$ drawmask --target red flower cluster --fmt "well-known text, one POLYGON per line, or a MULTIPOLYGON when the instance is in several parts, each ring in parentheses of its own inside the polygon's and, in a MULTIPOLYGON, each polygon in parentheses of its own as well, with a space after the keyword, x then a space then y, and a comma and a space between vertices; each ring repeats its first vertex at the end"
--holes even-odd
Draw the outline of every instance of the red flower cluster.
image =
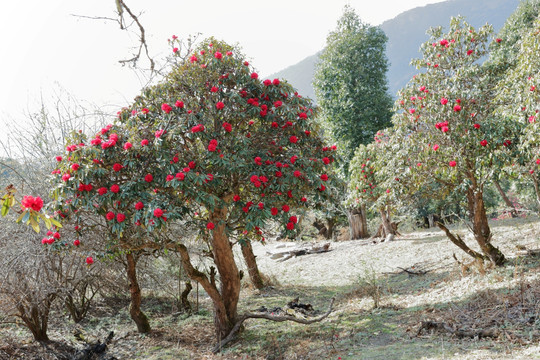
POLYGON ((37 212, 41 210, 43 206, 44 202, 43 201, 40 197, 36 196, 37 197, 29 196, 24 196, 21 203, 22 206, 27 209, 31 209, 37 212))
POLYGON ((448 122, 446 121, 444 122, 442 122, 435 124, 435 127, 440 130, 444 133, 448 132, 449 130, 448 126, 448 122))
POLYGON ((213 152, 215 152, 218 144, 217 140, 213 139, 211 140, 210 141, 208 147, 208 151, 213 152))
POLYGON ((203 124, 199 124, 197 125, 193 127, 192 126, 191 132, 194 133, 201 132, 205 130, 205 128, 203 124))
POLYGON ((164 102, 161 106, 162 111, 163 111, 167 114, 169 114, 171 112, 172 108, 169 104, 165 103, 164 102))

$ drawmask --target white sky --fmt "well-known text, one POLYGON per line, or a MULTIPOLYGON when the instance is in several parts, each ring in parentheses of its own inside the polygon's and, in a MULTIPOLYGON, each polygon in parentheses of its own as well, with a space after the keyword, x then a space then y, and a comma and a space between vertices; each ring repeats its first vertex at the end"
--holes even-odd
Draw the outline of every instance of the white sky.
MULTIPOLYGON (((1 7, 2 17, 0 24, 0 122, 24 121, 24 112, 38 110, 40 94, 48 95, 57 83, 78 98, 100 105, 108 104, 118 108, 127 104, 139 92, 141 84, 133 71, 119 64, 118 60, 130 57, 132 47, 137 46, 137 35, 120 31, 116 23, 97 20, 88 20, 75 17, 70 14, 115 17, 115 0, 26 0, 22 1, 4 1, 1 7)), ((261 75, 269 75, 299 61, 323 48, 327 34, 334 28, 345 4, 353 6, 363 21, 377 25, 411 8, 441 1, 435 0, 284 0, 262 1, 224 0, 153 0, 124 0, 135 13, 145 12, 139 17, 147 32, 148 43, 153 56, 162 57, 171 52, 166 40, 174 34, 182 38, 198 32, 204 33, 201 38, 212 35, 231 43, 239 43, 261 75)), ((0 138, 4 135, 0 127, 0 138)))

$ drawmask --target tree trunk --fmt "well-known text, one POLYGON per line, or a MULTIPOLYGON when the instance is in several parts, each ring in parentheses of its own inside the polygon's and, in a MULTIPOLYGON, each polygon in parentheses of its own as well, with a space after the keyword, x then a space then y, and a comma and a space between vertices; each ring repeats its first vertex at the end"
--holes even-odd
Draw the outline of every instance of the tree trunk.
POLYGON ((215 316, 214 320, 216 329, 216 333, 218 340, 224 339, 229 333, 235 325, 237 318, 237 308, 241 286, 240 281, 240 275, 234 257, 231 244, 226 233, 227 207, 217 208, 210 214, 210 221, 214 223, 215 227, 212 232, 211 242, 214 262, 217 268, 220 277, 221 287, 220 291, 221 295, 222 304, 217 304, 214 300, 215 308, 215 316))
POLYGON ((185 285, 186 285, 185 289, 181 294, 181 308, 183 311, 190 312, 192 311, 191 305, 188 299, 188 296, 192 289, 192 286, 190 281, 186 281, 185 285))
POLYGON ((537 203, 539 207, 539 212, 540 210, 540 188, 538 178, 533 174, 531 174, 531 176, 535 190, 536 198, 537 203))
POLYGON ((396 234, 396 232, 392 226, 392 225, 387 215, 387 213, 385 209, 384 208, 380 208, 379 212, 380 212, 382 223, 382 225, 384 233, 382 237, 386 239, 386 241, 389 241, 394 240, 393 239, 396 234))
POLYGON ((493 182, 498 191, 505 203, 507 207, 511 209, 510 213, 513 219, 517 217, 517 213, 516 209, 514 205, 507 196, 497 180, 493 180, 493 182))
POLYGON ((350 228, 350 239, 352 240, 370 237, 367 230, 367 222, 366 217, 365 206, 363 205, 358 208, 354 208, 349 210, 348 217, 350 228))
POLYGON ((327 224, 326 229, 327 227, 326 239, 330 240, 333 237, 334 229, 335 222, 333 218, 327 218, 327 224))
POLYGON ((492 235, 489 226, 484 204, 482 188, 474 188, 470 187, 467 192, 467 196, 469 212, 469 216, 472 223, 472 228, 475 239, 479 245, 484 255, 486 255, 495 265, 499 266, 503 265, 506 260, 504 256, 500 250, 491 244, 492 235))
POLYGON ((148 318, 142 311, 140 307, 142 300, 141 291, 140 287, 138 283, 136 271, 136 260, 132 252, 128 252, 126 255, 127 263, 126 267, 129 283, 131 298, 130 308, 129 308, 131 317, 136 324, 139 333, 149 333, 151 329, 148 318))
POLYGON ((252 246, 250 241, 247 241, 241 245, 242 251, 243 256, 246 263, 250 280, 253 285, 256 289, 261 289, 265 286, 261 276, 257 265, 256 258, 253 252, 252 246))

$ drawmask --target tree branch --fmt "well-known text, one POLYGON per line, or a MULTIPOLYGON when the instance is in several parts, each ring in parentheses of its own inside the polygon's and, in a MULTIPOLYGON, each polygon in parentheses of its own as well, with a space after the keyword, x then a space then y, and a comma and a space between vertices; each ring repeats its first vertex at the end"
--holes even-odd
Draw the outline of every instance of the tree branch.
POLYGON ((326 313, 318 317, 310 319, 303 319, 288 315, 282 316, 276 316, 264 313, 246 313, 238 318, 235 325, 227 337, 217 344, 213 349, 213 353, 217 353, 227 344, 236 338, 236 336, 242 325, 245 320, 252 318, 266 319, 267 320, 278 322, 290 321, 308 325, 317 322, 319 322, 328 317, 332 310, 335 299, 333 296, 330 303, 329 307, 326 313))

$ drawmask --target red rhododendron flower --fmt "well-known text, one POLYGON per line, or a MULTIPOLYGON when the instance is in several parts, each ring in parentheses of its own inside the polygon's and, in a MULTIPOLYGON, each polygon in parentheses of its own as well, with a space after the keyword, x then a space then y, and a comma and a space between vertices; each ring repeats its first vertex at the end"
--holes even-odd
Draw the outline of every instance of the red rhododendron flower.
POLYGON ((143 139, 141 142, 141 146, 147 146, 149 143, 150 142, 146 139, 143 139))
POLYGON ((485 140, 480 141, 480 145, 484 147, 486 147, 488 143, 487 140, 483 139, 485 140))
POLYGON ((259 157, 255 157, 254 162, 258 165, 262 165, 262 159, 259 157))
POLYGON ((330 163, 330 159, 328 157, 324 157, 322 160, 322 162, 326 165, 328 165, 330 163))
POLYGON ((105 195, 108 191, 109 190, 105 187, 102 187, 98 189, 99 196, 100 195, 105 195))
POLYGON ((481 125, 476 123, 472 126, 476 129, 478 129, 482 126, 481 125))
POLYGON ((208 151, 212 152, 216 151, 217 145, 218 144, 217 140, 213 139, 211 140, 210 141, 208 147, 208 151))
POLYGON ((233 55, 232 51, 227 51, 226 54, 228 56, 232 56, 233 55))
POLYGON ((167 131, 163 130, 157 130, 155 133, 155 137, 158 138, 159 138, 167 131))
POLYGON ((474 53, 474 50, 470 49, 467 51, 467 54, 468 56, 474 53))
POLYGON ((260 202, 259 204, 258 202, 258 208, 262 210, 263 208, 264 210, 264 203, 260 202))
POLYGON ((162 111, 163 111, 167 114, 169 114, 172 109, 172 108, 169 104, 165 103, 164 102, 161 106, 162 111))
POLYGON ((197 125, 193 127, 192 126, 191 132, 194 133, 200 132, 204 131, 205 128, 203 124, 199 124, 197 125))
POLYGON ((298 115, 300 119, 307 119, 307 114, 304 112, 300 113, 298 115))
POLYGON ((116 216, 117 222, 122 223, 125 219, 126 218, 125 214, 121 213, 118 213, 116 216))
POLYGON ((266 86, 270 86, 272 84, 271 80, 267 79, 266 78, 263 82, 264 85, 266 86))
POLYGON ((293 135, 293 136, 290 137, 289 140, 291 143, 297 143, 298 139, 297 137, 293 135))
POLYGON ((119 185, 115 184, 111 186, 110 191, 114 193, 118 193, 120 190, 119 185))
POLYGON ((24 196, 22 200, 21 205, 25 208, 29 208, 37 212, 41 210, 43 206, 43 201, 40 197, 24 196))
POLYGON ((300 171, 296 170, 295 172, 294 170, 293 176, 298 178, 299 177, 302 175, 300 171))
POLYGON ((461 111, 461 106, 459 105, 455 105, 453 109, 456 113, 457 112, 461 111))
POLYGON ((439 146, 440 145, 436 144, 433 146, 433 150, 436 151, 439 149, 439 146))
POLYGON ((251 78, 253 79, 257 79, 258 78, 258 74, 254 72, 254 73, 251 74, 251 78))
POLYGON ((208 222, 206 226, 208 228, 206 229, 212 230, 216 227, 215 226, 212 222, 208 222))
POLYGON ((215 52, 214 57, 219 60, 220 58, 221 60, 223 56, 221 52, 215 52))
POLYGON ((158 208, 156 208, 153 213, 155 217, 159 218, 163 216, 164 211, 162 209, 158 208))
POLYGON ((185 174, 183 172, 179 172, 175 175, 176 179, 177 179, 181 181, 183 181, 185 177, 185 174))
POLYGON ((118 163, 116 163, 113 165, 113 169, 115 172, 119 172, 123 167, 124 166, 118 163))
POLYGON ((500 38, 496 38, 495 42, 496 41, 498 43, 499 43, 503 40, 500 38))
POLYGON ((174 178, 175 177, 171 174, 170 174, 166 176, 166 181, 168 182, 173 180, 174 178))
POLYGON ((232 125, 230 123, 224 122, 222 125, 222 126, 225 130, 227 132, 231 132, 232 130, 232 125))
POLYGON ((63 175, 62 178, 63 181, 67 182, 70 178, 71 177, 69 173, 67 173, 63 175))
POLYGON ((174 47, 172 51, 174 52, 172 53, 177 53, 179 49, 176 47, 175 48, 174 47))
POLYGON ((218 92, 219 89, 215 86, 214 85, 211 89, 211 92, 215 92, 214 93, 218 92))
POLYGON ((63 156, 56 156, 56 161, 61 162, 63 158, 61 157, 63 156))
POLYGON ((282 208, 282 209, 284 212, 288 212, 290 209, 291 208, 287 205, 283 205, 282 208))
POLYGON ((293 217, 292 215, 289 219, 289 222, 291 222, 295 224, 298 222, 297 217, 293 215, 293 217))
POLYGON ((93 264, 94 262, 93 258, 91 257, 87 257, 86 260, 86 264, 89 265, 93 264))
POLYGON ((322 174, 320 177, 321 180, 326 181, 328 180, 328 175, 326 174, 322 174))
POLYGON ((144 107, 141 111, 142 113, 146 115, 147 114, 149 113, 149 109, 145 108, 144 107))
POLYGON ((133 145, 129 142, 126 142, 123 147, 126 151, 127 150, 131 149, 133 145))
POLYGON ((75 246, 79 246, 80 245, 80 241, 81 240, 77 239, 73 241, 73 245, 75 246))
POLYGON ((240 200, 240 196, 238 195, 234 195, 233 200, 234 202, 238 202, 240 200))
POLYGON ((288 224, 287 222, 286 228, 289 230, 293 230, 295 225, 294 223, 290 222, 288 224))
POLYGON ((283 103, 281 103, 283 102, 278 100, 274 102, 274 107, 279 108, 277 107, 281 107, 283 103))
POLYGON ((441 98, 440 102, 442 105, 446 105, 448 103, 448 99, 447 99, 443 97, 444 98, 441 98))
POLYGON ((271 213, 274 217, 275 216, 277 215, 279 210, 275 207, 272 207, 271 209, 271 213))
POLYGON ((194 55, 193 54, 190 58, 190 62, 193 63, 198 61, 198 58, 194 55))
POLYGON ((217 102, 216 104, 216 108, 219 110, 222 110, 224 107, 225 106, 223 102, 219 101, 221 102, 217 102))
POLYGON ((306 197, 302 197, 301 200, 303 202, 307 202, 307 198, 306 197))
POLYGON ((272 82, 274 86, 275 84, 276 86, 280 84, 280 80, 276 78, 276 80, 275 78, 272 82))
POLYGON ((175 107, 179 108, 183 108, 184 107, 184 103, 181 101, 177 100, 175 103, 175 107))
POLYGON ((456 161, 450 161, 449 164, 450 167, 456 167, 457 164, 456 161))
POLYGON ((319 191, 323 191, 327 188, 325 186, 321 184, 320 188, 319 186, 319 191))
POLYGON ((153 181, 153 177, 152 174, 147 174, 144 178, 145 181, 147 182, 151 182, 153 181))
POLYGON ((114 212, 111 211, 106 214, 106 219, 109 220, 109 221, 114 219, 115 217, 115 216, 114 212))
POLYGON ((142 210, 144 207, 144 203, 140 201, 135 204, 135 209, 138 210, 142 210))

